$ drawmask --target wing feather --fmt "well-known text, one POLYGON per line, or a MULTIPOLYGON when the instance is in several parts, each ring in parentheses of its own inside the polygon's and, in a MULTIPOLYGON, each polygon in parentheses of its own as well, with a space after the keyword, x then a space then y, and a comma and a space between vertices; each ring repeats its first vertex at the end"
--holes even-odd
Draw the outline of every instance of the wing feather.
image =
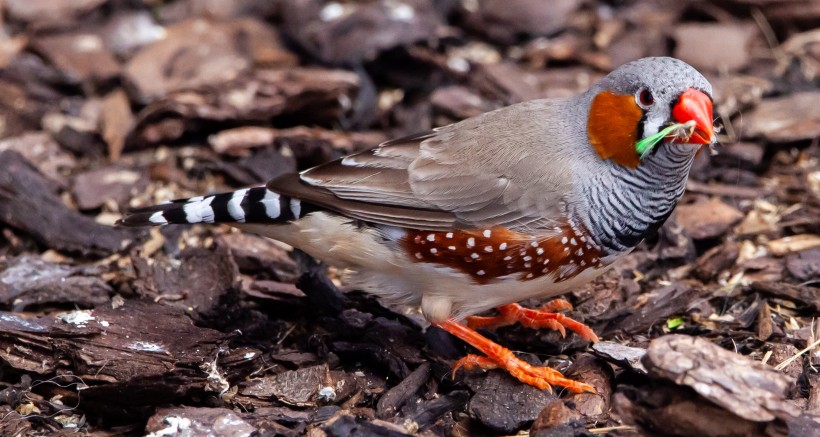
POLYGON ((537 100, 508 107, 425 133, 386 142, 376 147, 303 172, 300 187, 303 196, 316 190, 324 206, 360 219, 399 226, 432 229, 449 226, 480 227, 499 225, 516 230, 552 227, 564 208, 562 195, 569 191, 572 175, 566 168, 568 150, 576 144, 578 134, 585 140, 585 125, 572 121, 576 109, 568 100, 537 100))

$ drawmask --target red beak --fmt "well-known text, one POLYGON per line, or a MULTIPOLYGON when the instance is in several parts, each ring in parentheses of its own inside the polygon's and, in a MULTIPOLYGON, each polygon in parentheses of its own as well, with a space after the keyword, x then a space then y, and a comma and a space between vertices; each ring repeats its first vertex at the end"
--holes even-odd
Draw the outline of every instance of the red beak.
POLYGON ((714 132, 712 113, 712 100, 703 92, 693 88, 689 88, 681 95, 677 104, 673 107, 672 114, 675 119, 680 123, 685 123, 691 121, 695 121, 695 128, 694 132, 687 142, 694 144, 709 144, 713 142, 714 132))

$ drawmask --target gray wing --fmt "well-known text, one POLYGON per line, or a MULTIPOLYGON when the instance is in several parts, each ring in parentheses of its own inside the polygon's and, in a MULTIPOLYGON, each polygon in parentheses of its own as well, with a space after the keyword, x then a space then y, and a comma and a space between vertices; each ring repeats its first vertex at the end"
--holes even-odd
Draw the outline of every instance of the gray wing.
MULTIPOLYGON (((565 121, 568 104, 565 100, 537 100, 504 108, 420 135, 386 142, 372 149, 303 172, 300 179, 314 188, 326 190, 340 199, 357 204, 359 218, 371 208, 391 206, 391 223, 410 227, 419 225, 412 217, 422 211, 435 213, 436 219, 421 229, 433 229, 442 226, 483 227, 499 225, 521 232, 552 227, 561 214, 563 194, 568 191, 571 177, 565 151, 573 145, 567 132, 577 132, 577 127, 565 121)), ((370 220, 384 224, 384 212, 370 220)))

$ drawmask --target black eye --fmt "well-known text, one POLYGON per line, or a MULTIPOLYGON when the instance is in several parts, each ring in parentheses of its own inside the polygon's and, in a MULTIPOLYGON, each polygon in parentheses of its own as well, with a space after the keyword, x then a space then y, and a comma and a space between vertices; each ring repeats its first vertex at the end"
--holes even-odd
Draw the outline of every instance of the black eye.
POLYGON ((646 108, 652 106, 654 103, 654 97, 648 89, 644 88, 639 91, 636 96, 638 101, 639 105, 646 108))

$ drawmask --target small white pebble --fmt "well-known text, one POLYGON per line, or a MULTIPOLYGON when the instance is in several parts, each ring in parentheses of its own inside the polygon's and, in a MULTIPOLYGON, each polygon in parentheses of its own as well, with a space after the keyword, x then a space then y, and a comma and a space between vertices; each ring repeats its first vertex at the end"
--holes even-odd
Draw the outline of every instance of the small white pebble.
POLYGON ((577 243, 575 239, 576 238, 572 238, 570 241, 570 242, 573 246, 577 245, 577 243))
POLYGON ((484 249, 484 251, 489 253, 493 252, 493 250, 492 246, 486 246, 484 249))
POLYGON ((417 252, 416 254, 415 252, 415 257, 418 259, 422 259, 423 257, 423 255, 421 253, 417 252))
POLYGON ((477 253, 473 253, 470 255, 472 259, 478 259, 480 257, 477 253))
POLYGON ((532 257, 530 256, 524 256, 523 259, 525 261, 531 261, 532 259, 532 257))
POLYGON ((526 276, 527 279, 533 278, 534 275, 532 273, 528 273, 526 276))
POLYGON ((542 255, 544 253, 544 249, 542 248, 538 248, 536 252, 538 255, 542 255))
POLYGON ((582 251, 584 250, 579 248, 577 252, 575 253, 579 256, 583 256, 584 252, 582 251))
POLYGON ((507 244, 506 242, 499 244, 499 250, 505 250, 507 248, 507 244))
POLYGON ((563 244, 567 244, 568 240, 569 239, 565 236, 563 237, 562 238, 561 243, 563 244))
POLYGON ((435 241, 435 235, 433 234, 428 234, 427 238, 426 239, 431 242, 435 241))
POLYGON ((431 248, 430 251, 431 254, 436 254, 438 252, 436 248, 431 248))
POLYGON ((451 237, 452 239, 454 234, 452 232, 448 232, 446 235, 446 238, 450 239, 451 237))
POLYGON ((455 251, 456 249, 456 247, 454 246, 448 246, 448 249, 452 251, 455 251))
POLYGON ((483 236, 486 238, 490 238, 491 236, 491 230, 488 229, 483 231, 483 236))
POLYGON ((507 256, 503 258, 504 261, 508 261, 512 259, 512 257, 511 256, 507 256))
POLYGON ((535 248, 539 247, 539 243, 537 241, 533 241, 531 244, 531 246, 535 248))
POLYGON ((475 273, 480 276, 481 276, 485 275, 485 271, 484 270, 480 270, 475 273))
POLYGON ((475 246, 475 240, 473 237, 469 237, 467 241, 467 247, 469 247, 471 248, 475 246))

